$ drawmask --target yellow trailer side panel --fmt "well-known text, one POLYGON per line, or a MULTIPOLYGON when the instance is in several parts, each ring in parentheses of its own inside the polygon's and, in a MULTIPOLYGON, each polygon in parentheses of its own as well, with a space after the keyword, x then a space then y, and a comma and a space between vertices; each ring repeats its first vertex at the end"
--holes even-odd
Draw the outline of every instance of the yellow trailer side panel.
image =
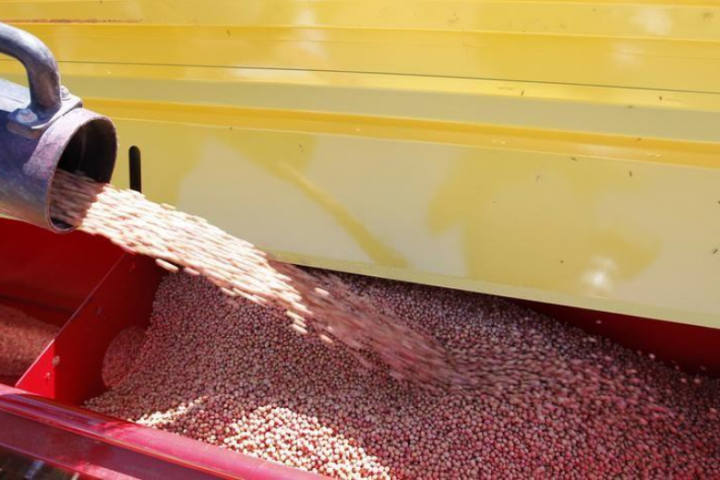
MULTIPOLYGON (((144 190, 151 199, 179 205, 296 263, 720 328, 720 2, 716 1, 371 1, 142 1, 0 1, 0 17, 40 36, 58 56, 65 84, 92 108, 115 119, 124 153, 132 144, 142 149, 144 190)), ((19 81, 22 71, 18 64, 2 59, 0 74, 19 81)), ((126 153, 121 155, 115 181, 127 182, 126 153)))

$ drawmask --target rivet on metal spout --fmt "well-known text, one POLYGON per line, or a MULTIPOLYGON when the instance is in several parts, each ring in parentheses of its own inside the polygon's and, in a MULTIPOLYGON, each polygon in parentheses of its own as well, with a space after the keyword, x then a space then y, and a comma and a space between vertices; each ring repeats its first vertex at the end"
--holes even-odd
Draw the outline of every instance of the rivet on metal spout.
POLYGON ((109 182, 113 173, 117 149, 117 140, 114 126, 108 118, 83 108, 81 99, 73 95, 61 84, 57 63, 47 46, 35 37, 19 29, 0 23, 0 53, 11 56, 21 62, 26 69, 29 89, 0 78, 0 212, 13 217, 56 232, 71 231, 72 227, 50 217, 49 209, 50 193, 55 172, 58 168, 69 171, 80 172, 100 182, 109 182))

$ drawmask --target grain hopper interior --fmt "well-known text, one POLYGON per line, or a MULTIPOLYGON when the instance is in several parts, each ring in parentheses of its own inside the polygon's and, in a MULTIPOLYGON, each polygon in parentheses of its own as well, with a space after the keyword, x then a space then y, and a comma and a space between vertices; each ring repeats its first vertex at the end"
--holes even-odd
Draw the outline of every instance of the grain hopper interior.
MULTIPOLYGON (((14 308, 58 329, 49 345, 40 352, 22 376, 3 376, 3 383, 46 398, 111 414, 94 422, 111 425, 110 417, 136 418, 143 424, 196 437, 203 435, 190 429, 191 422, 205 418, 194 411, 200 405, 213 413, 212 403, 228 393, 218 383, 202 382, 212 390, 197 389, 197 371, 190 366, 197 359, 187 348, 202 348, 198 333, 213 339, 213 349, 237 348, 262 364, 260 371, 249 363, 238 370, 212 362, 203 367, 202 376, 216 376, 226 382, 225 372, 243 376, 232 382, 242 408, 264 410, 271 404, 286 410, 318 415, 323 428, 363 443, 361 430, 353 430, 305 401, 304 395, 318 395, 310 390, 294 400, 262 385, 274 378, 283 389, 299 388, 286 378, 263 374, 265 370, 272 372, 281 364, 312 362, 314 370, 326 371, 329 357, 337 368, 353 370, 347 357, 320 354, 279 322, 276 328, 264 327, 262 310, 248 303, 241 307, 249 312, 234 328, 245 329, 245 338, 264 331, 265 347, 249 346, 231 335, 215 335, 218 325, 209 330, 193 326, 214 317, 227 319, 238 315, 236 307, 228 306, 210 284, 185 274, 169 274, 150 259, 126 254, 105 240, 81 233, 59 236, 17 222, 1 221, 2 231, 22 240, 2 262, 25 262, 31 258, 43 265, 52 261, 56 268, 33 273, 29 269, 15 274, 5 270, 2 280, 2 306, 14 308), (161 369, 173 372, 169 379, 180 388, 162 387, 174 397, 145 404, 127 393, 127 389, 151 393, 159 380, 153 375, 157 368, 136 367, 134 386, 109 391, 105 370, 113 342, 134 330, 146 331, 152 315, 156 322, 175 322, 176 329, 184 331, 185 340, 156 349, 167 358, 161 369), (147 417, 162 404, 167 409, 164 417, 147 417), (185 316, 169 313, 175 308, 188 312, 185 316), (87 267, 80 270, 73 267, 81 264, 87 267), (178 359, 187 356, 190 364, 178 359), (95 252, 89 262, 87 252, 95 252), (49 258, 61 251, 60 258, 49 258), (27 280, 33 287, 23 287, 27 280)), ((482 315, 496 315, 528 334, 536 329, 518 322, 518 315, 530 318, 539 311, 591 333, 581 341, 604 342, 603 338, 611 338, 627 348, 625 354, 608 345, 607 352, 616 360, 622 358, 644 370, 649 358, 675 368, 682 366, 684 381, 712 381, 718 370, 717 331, 668 322, 661 322, 536 303, 518 302, 516 306, 487 297, 402 284, 384 285, 381 280, 357 277, 350 285, 372 285, 365 292, 419 300, 431 294, 435 302, 453 302, 446 315, 468 314, 467 322, 474 322, 471 305, 478 305, 482 315), (691 343, 692 349, 675 339, 680 335, 691 343)), ((366 457, 352 457, 363 463, 363 474, 382 474, 382 463, 398 465, 397 458, 374 448, 372 442, 363 444, 366 457)), ((346 406, 335 412, 347 419, 366 408, 392 428, 405 425, 392 415, 375 410, 370 397, 356 405, 346 396, 346 406)), ((393 404, 400 398, 376 379, 367 384, 366 373, 347 376, 363 388, 376 388, 394 408, 414 409, 412 405, 393 404)), ((578 334, 568 334, 563 326, 552 335, 574 343, 578 334)), ((377 436, 374 441, 389 446, 388 440, 377 436)), ((313 384, 323 381, 306 371, 313 384)), ((425 422, 433 423, 420 411, 414 411, 425 422)), ((131 359, 121 353, 121 367, 131 359)), ((462 430, 448 429, 446 434, 459 435, 462 430)), ((519 348, 519 344, 511 342, 504 348, 519 348)), ((539 318, 534 319, 538 328, 544 329, 539 318)), ((444 438, 443 445, 458 446, 444 438)), ((215 436, 204 439, 217 444, 215 436)), ((290 421, 282 416, 275 421, 290 421)), ((527 338, 521 343, 534 344, 527 338)), ((137 347, 131 355, 139 356, 137 347)))

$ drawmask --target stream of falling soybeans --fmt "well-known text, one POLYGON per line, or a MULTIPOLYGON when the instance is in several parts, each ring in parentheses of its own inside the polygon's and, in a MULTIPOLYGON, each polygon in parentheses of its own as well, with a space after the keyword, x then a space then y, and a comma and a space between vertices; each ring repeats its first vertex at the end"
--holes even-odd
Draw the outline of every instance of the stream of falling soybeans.
POLYGON ((328 344, 340 342, 351 349, 361 363, 370 365, 365 353, 382 360, 396 377, 416 381, 430 388, 470 386, 474 381, 469 374, 463 373, 446 352, 431 336, 412 330, 402 323, 380 312, 366 299, 352 293, 338 276, 326 275, 321 279, 295 266, 279 262, 250 243, 234 237, 199 217, 178 211, 172 206, 149 201, 141 193, 117 188, 109 184, 95 182, 87 177, 60 170, 56 174, 51 195, 51 216, 90 234, 104 236, 128 252, 154 257, 159 265, 170 271, 205 277, 220 288, 229 298, 242 297, 261 305, 272 304, 283 308, 292 322, 291 327, 300 334, 308 334, 310 330, 328 344))

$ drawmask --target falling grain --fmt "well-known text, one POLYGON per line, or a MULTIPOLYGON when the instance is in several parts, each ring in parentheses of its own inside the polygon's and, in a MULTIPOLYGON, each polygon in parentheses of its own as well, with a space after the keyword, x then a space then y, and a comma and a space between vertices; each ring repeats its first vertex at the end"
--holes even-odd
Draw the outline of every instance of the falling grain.
POLYGON ((448 356, 443 347, 430 336, 416 332, 394 318, 377 310, 371 303, 349 291, 343 281, 334 276, 324 276, 322 280, 297 267, 275 261, 251 244, 230 235, 202 219, 150 201, 138 192, 118 189, 108 184, 100 184, 86 177, 59 170, 56 174, 51 195, 51 216, 91 234, 104 236, 126 251, 153 257, 160 266, 172 272, 184 270, 190 274, 203 276, 231 297, 238 296, 259 304, 273 304, 285 309, 295 321, 292 327, 299 333, 325 333, 356 350, 371 352, 377 355, 391 368, 403 376, 423 384, 446 387, 464 387, 470 383, 448 356), (303 318, 304 327, 296 318, 303 318))

